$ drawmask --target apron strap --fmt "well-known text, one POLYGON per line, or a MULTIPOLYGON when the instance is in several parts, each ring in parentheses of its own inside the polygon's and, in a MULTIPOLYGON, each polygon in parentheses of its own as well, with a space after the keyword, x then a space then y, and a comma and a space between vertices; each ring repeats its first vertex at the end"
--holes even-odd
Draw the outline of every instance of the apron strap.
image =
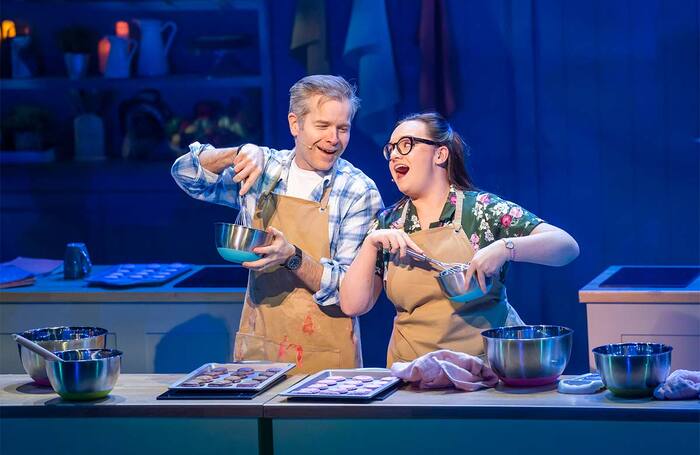
POLYGON ((461 221, 462 223, 462 217, 464 197, 464 192, 460 190, 455 189, 456 197, 456 208, 454 216, 451 224, 455 232, 459 232, 462 228, 461 221))
POLYGON ((319 210, 324 213, 327 208, 329 202, 331 190, 332 190, 332 179, 327 186, 324 189, 320 202, 320 206, 319 210))

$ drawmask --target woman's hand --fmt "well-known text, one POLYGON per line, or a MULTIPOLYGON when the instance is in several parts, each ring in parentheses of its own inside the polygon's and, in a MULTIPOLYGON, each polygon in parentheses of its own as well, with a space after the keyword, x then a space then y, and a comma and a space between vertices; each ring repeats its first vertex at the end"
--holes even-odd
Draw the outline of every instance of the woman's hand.
POLYGON ((384 249, 392 254, 398 253, 400 258, 404 258, 406 254, 406 248, 408 247, 417 252, 423 254, 422 249, 416 245, 407 233, 401 229, 380 229, 373 231, 366 237, 364 242, 372 246, 378 250, 384 249))
POLYGON ((507 260, 509 254, 503 241, 498 240, 479 250, 476 253, 470 262, 469 267, 466 273, 467 284, 475 274, 482 292, 486 293, 486 277, 492 277, 498 274, 504 264, 507 260))

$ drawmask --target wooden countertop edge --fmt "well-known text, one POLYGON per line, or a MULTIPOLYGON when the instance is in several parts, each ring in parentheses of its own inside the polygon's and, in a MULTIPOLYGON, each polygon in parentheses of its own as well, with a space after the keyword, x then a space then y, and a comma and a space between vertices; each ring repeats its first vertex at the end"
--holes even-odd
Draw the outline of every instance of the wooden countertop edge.
POLYGON ((263 414, 263 403, 247 403, 228 406, 220 401, 213 402, 203 401, 194 405, 190 404, 179 406, 171 400, 171 404, 155 405, 149 404, 110 406, 73 405, 63 406, 28 406, 6 405, 0 406, 0 419, 7 418, 82 418, 105 417, 158 418, 261 418, 263 414))
POLYGON ((700 304, 700 291, 676 290, 671 291, 667 290, 618 290, 587 290, 583 289, 579 291, 579 301, 582 303, 679 303, 700 304))

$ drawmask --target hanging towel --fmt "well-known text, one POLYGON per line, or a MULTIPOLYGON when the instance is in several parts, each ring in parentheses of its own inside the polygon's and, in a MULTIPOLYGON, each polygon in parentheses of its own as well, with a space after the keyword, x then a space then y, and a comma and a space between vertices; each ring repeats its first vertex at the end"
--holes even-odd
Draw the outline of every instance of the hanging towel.
POLYGON ((415 382, 421 388, 443 388, 453 386, 464 391, 474 391, 483 388, 494 387, 498 382, 498 378, 491 368, 477 357, 462 353, 446 350, 438 350, 424 355, 411 362, 396 362, 391 367, 392 374, 408 382, 415 382))
POLYGON ((679 369, 674 371, 667 377, 666 382, 658 386, 654 392, 654 397, 660 400, 667 399, 671 400, 678 399, 696 399, 700 398, 700 371, 692 371, 679 369))
POLYGON ((421 59, 420 82, 420 104, 422 109, 436 111, 446 117, 453 113, 456 107, 455 94, 452 79, 452 65, 455 63, 451 60, 449 30, 445 4, 444 0, 422 0, 419 33, 419 43, 421 59))
POLYGON ((297 0, 290 49, 295 57, 299 59, 306 67, 307 74, 327 74, 330 68, 327 51, 325 0, 297 0))
POLYGON ((383 145, 387 140, 396 118, 396 105, 399 100, 399 91, 396 70, 394 64, 391 40, 387 20, 385 0, 354 0, 348 32, 345 43, 344 60, 350 66, 358 69, 358 78, 359 94, 362 99, 362 106, 357 115, 356 125, 359 129, 369 135, 376 144, 383 145))

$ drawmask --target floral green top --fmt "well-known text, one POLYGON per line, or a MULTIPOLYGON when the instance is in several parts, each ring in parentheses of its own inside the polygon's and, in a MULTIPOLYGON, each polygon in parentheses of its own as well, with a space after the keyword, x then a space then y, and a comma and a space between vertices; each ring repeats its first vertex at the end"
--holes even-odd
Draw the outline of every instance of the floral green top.
MULTIPOLYGON (((465 191, 461 225, 475 252, 493 242, 502 238, 526 236, 530 234, 535 227, 544 221, 515 203, 507 201, 492 193, 476 191, 465 191)), ((378 229, 392 228, 399 229, 401 215, 405 204, 409 204, 406 217, 406 221, 403 227, 404 231, 410 234, 421 230, 416 208, 407 198, 381 212, 376 216, 371 225, 368 233, 378 229)), ((451 222, 455 214, 457 196, 455 187, 451 187, 449 195, 438 221, 431 223, 429 228, 441 227, 451 222)), ((382 277, 389 258, 389 254, 379 251, 377 262, 377 273, 382 277)), ((501 278, 503 279, 507 267, 503 267, 501 278)))

